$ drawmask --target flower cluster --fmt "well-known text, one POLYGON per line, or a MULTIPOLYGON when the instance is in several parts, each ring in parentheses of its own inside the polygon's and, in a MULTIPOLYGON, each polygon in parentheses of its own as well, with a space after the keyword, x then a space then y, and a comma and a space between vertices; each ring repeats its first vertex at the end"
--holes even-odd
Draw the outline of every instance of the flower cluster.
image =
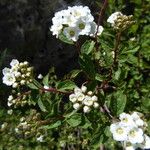
POLYGON ((25 85, 27 83, 32 82, 32 76, 33 68, 31 67, 29 67, 29 63, 27 61, 23 62, 18 63, 20 62, 19 61, 15 59, 13 59, 10 64, 11 68, 9 68, 5 67, 2 72, 3 72, 3 83, 7 85, 8 86, 13 86, 11 87, 16 88, 20 86, 21 85, 25 85))
POLYGON ((23 107, 24 106, 28 103, 27 99, 28 99, 27 95, 21 95, 21 93, 17 93, 17 95, 12 94, 14 95, 9 95, 8 100, 7 98, 8 102, 7 103, 8 107, 11 107, 13 105, 16 109, 16 107, 21 106, 23 107))
POLYGON ((123 31, 124 30, 128 28, 128 27, 134 23, 134 21, 132 21, 133 16, 132 15, 128 16, 124 15, 120 12, 116 12, 112 14, 111 15, 107 20, 107 22, 111 24, 114 29, 123 31))
POLYGON ((96 101, 98 101, 98 97, 94 95, 92 91, 88 91, 87 93, 87 88, 86 86, 82 86, 81 89, 77 87, 74 89, 74 93, 70 95, 69 94, 69 99, 73 104, 73 108, 77 110, 78 109, 83 106, 83 112, 86 113, 90 112, 91 111, 91 107, 98 108, 99 106, 98 102, 96 101))
POLYGON ((21 137, 25 137, 26 139, 32 137, 36 137, 36 140, 40 142, 43 142, 45 134, 45 130, 41 128, 39 127, 41 127, 40 123, 41 119, 40 120, 41 116, 40 118, 41 115, 39 113, 38 114, 36 110, 32 110, 29 115, 30 116, 20 118, 20 122, 15 129, 16 134, 20 135, 21 137))
POLYGON ((112 124, 111 123, 110 130, 113 135, 113 139, 117 141, 124 142, 126 146, 126 149, 131 148, 134 150, 134 149, 139 148, 145 149, 150 148, 150 137, 149 137, 144 133, 145 129, 146 125, 147 126, 146 122, 144 122, 141 118, 141 114, 137 112, 133 112, 132 114, 122 113, 119 117, 120 121, 112 124))
POLYGON ((81 6, 75 6, 73 7, 68 7, 68 9, 59 11, 60 12, 55 13, 54 17, 52 18, 52 22, 53 24, 50 29, 50 32, 51 30, 54 36, 55 34, 57 38, 62 32, 69 40, 76 41, 77 41, 80 35, 95 36, 96 31, 98 36, 99 35, 102 33, 103 29, 103 27, 101 26, 98 27, 98 33, 97 30, 97 25, 94 21, 94 17, 91 14, 91 13, 90 9, 86 6, 85 7, 81 6))

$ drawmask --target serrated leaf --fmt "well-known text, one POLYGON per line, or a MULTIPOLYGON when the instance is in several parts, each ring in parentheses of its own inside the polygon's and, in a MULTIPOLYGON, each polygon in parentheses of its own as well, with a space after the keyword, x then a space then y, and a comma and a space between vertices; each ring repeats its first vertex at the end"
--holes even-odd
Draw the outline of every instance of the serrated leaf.
POLYGON ((75 78, 83 71, 79 70, 72 70, 70 73, 70 78, 75 78))
POLYGON ((124 111, 126 104, 127 98, 125 94, 124 95, 123 91, 118 91, 115 93, 114 94, 111 100, 111 104, 110 109, 112 110, 113 114, 117 115, 117 116, 123 112, 124 112, 124 111))
POLYGON ((84 71, 85 71, 88 77, 92 79, 95 79, 95 68, 93 63, 91 59, 91 57, 88 57, 90 56, 83 54, 85 55, 82 55, 79 59, 79 63, 81 67, 83 70, 84 71))
POLYGON ((91 53, 95 45, 95 42, 91 40, 88 40, 90 41, 86 41, 82 46, 81 49, 81 53, 82 53, 87 55, 91 53))
POLYGON ((48 129, 53 129, 59 127, 61 125, 61 121, 59 120, 53 123, 50 123, 50 125, 44 126, 41 128, 48 129))
POLYGON ((43 79, 42 83, 47 86, 49 86, 49 72, 43 79))
POLYGON ((124 51, 123 50, 122 54, 134 53, 137 52, 140 48, 140 46, 138 46, 130 50, 124 51))
POLYGON ((66 120, 69 125, 73 127, 75 127, 79 125, 82 121, 81 116, 80 114, 76 114, 72 115, 69 119, 66 120))
POLYGON ((40 97, 38 100, 38 106, 40 107, 41 111, 46 112, 47 112, 46 108, 43 103, 40 97))
POLYGON ((75 83, 69 80, 64 81, 60 82, 57 84, 57 89, 64 91, 65 90, 72 90, 76 87, 75 83))
POLYGON ((73 45, 75 43, 73 41, 68 39, 62 32, 61 35, 60 33, 58 38, 65 43, 73 45))

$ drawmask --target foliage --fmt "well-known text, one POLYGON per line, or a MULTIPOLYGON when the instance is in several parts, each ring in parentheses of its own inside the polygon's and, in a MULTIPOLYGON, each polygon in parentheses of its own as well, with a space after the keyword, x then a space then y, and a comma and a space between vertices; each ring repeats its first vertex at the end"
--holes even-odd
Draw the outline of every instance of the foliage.
MULTIPOLYGON (((118 119, 119 115, 124 112, 129 113, 135 111, 139 112, 143 114, 148 125, 146 133, 150 135, 150 92, 150 83, 149 72, 150 68, 149 33, 149 21, 150 23, 148 1, 143 1, 139 0, 135 2, 135 8, 133 16, 135 23, 129 28, 122 32, 118 31, 114 31, 104 20, 104 30, 101 36, 87 37, 82 41, 72 42, 61 35, 60 39, 68 44, 75 45, 79 56, 78 60, 80 67, 72 71, 59 80, 55 74, 55 69, 51 68, 47 75, 41 79, 34 78, 30 83, 12 90, 12 94, 18 95, 21 105, 15 107, 11 107, 7 112, 5 108, 0 109, 0 126, 1 124, 0 135, 1 139, 0 144, 0 149, 8 149, 12 150, 17 148, 19 150, 29 149, 34 149, 38 150, 43 149, 53 149, 82 150, 113 149, 122 149, 121 145, 114 141, 110 132, 109 126, 118 119), (85 85, 89 91, 91 91, 98 96, 99 109, 91 109, 90 113, 85 113, 80 109, 74 110, 72 104, 69 100, 69 95, 72 94, 76 86, 85 85), (80 79, 80 83, 76 82, 80 79), (21 104, 25 101, 25 105, 21 104)), ((108 15, 115 10, 126 8, 123 1, 119 1, 117 6, 114 6, 114 2, 111 0, 109 2, 109 10, 105 13, 108 15)))

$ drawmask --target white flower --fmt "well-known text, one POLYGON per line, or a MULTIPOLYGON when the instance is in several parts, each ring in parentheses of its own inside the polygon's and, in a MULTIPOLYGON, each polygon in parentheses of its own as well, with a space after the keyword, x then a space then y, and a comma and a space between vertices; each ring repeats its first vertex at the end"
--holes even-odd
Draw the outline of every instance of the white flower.
POLYGON ((134 112, 134 114, 133 112, 131 116, 135 122, 136 125, 139 126, 143 126, 144 125, 144 121, 140 118, 140 114, 138 112, 134 112))
POLYGON ((57 39, 62 30, 63 26, 61 24, 59 25, 52 25, 50 29, 50 31, 54 34, 52 35, 56 35, 57 39))
POLYGON ((107 22, 111 24, 113 26, 114 26, 116 19, 117 21, 118 16, 121 16, 123 14, 120 12, 116 12, 110 15, 112 16, 109 16, 109 19, 108 17, 107 22))
POLYGON ((124 113, 123 113, 119 115, 119 119, 122 121, 120 123, 125 126, 129 126, 134 127, 136 126, 134 122, 132 117, 131 116, 131 115, 124 113))
POLYGON ((125 147, 125 150, 136 150, 136 148, 132 145, 125 147))
POLYGON ((75 103, 74 105, 73 103, 73 108, 76 110, 80 108, 80 104, 79 103, 75 103))
POLYGON ((94 102, 93 106, 94 108, 98 108, 99 106, 100 105, 96 102, 94 102))
POLYGON ((10 61, 10 66, 13 66, 11 67, 18 65, 19 63, 20 62, 16 59, 12 59, 11 63, 10 61))
POLYGON ((126 128, 122 126, 118 123, 113 123, 115 124, 111 124, 110 129, 111 133, 112 132, 114 140, 119 141, 126 141, 127 139, 127 134, 128 132, 126 128))
POLYGON ((43 142, 43 140, 44 136, 42 135, 36 138, 38 140, 36 141, 43 142))
POLYGON ((19 133, 19 129, 17 128, 15 128, 15 132, 18 133, 19 133))
POLYGON ((78 27, 79 35, 89 35, 89 33, 91 30, 91 26, 90 22, 86 22, 82 19, 79 19, 76 23, 76 25, 77 29, 78 27))
POLYGON ((144 144, 143 149, 150 149, 150 137, 146 135, 144 135, 145 139, 145 143, 144 144))
POLYGON ((77 41, 79 37, 79 32, 76 27, 65 27, 63 31, 63 33, 68 39, 73 41, 77 41))
POLYGON ((2 71, 3 75, 9 74, 11 71, 9 68, 5 67, 2 71))
POLYGON ((84 94, 87 90, 87 87, 82 85, 81 90, 84 94))
POLYGON ((139 128, 134 128, 130 130, 128 134, 128 138, 129 142, 133 143, 131 144, 142 143, 144 141, 143 130, 139 128))
POLYGON ((3 83, 9 86, 11 86, 16 80, 14 75, 10 73, 11 74, 5 74, 5 76, 3 78, 3 83))
POLYGON ((91 109, 89 108, 91 107, 85 106, 83 108, 83 112, 85 113, 89 113, 91 109))
POLYGON ((97 33, 97 35, 101 35, 102 31, 103 33, 104 28, 101 26, 98 27, 98 33, 97 30, 97 24, 95 22, 91 22, 91 30, 89 35, 93 37, 95 37, 96 31, 97 33))
POLYGON ((77 96, 75 94, 71 94, 70 96, 69 94, 69 100, 74 103, 75 102, 77 101, 77 96))
POLYGON ((41 75, 40 73, 37 78, 40 79, 44 78, 43 77, 42 73, 41 75))

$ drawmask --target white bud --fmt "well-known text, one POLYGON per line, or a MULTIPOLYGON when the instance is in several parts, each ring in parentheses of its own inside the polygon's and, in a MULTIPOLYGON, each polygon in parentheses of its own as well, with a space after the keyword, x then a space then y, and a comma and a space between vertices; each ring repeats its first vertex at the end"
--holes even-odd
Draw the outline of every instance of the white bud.
POLYGON ((27 82, 25 80, 21 80, 20 83, 22 85, 23 85, 27 82))
POLYGON ((8 101, 12 101, 13 100, 13 96, 11 95, 8 97, 8 101))
POLYGON ((76 93, 77 99, 77 100, 81 102, 82 101, 84 100, 85 96, 83 93, 76 93))
POLYGON ((14 82, 16 83, 13 83, 12 87, 15 88, 19 87, 18 86, 18 83, 14 82))
POLYGON ((93 106, 94 108, 98 108, 99 106, 100 105, 96 102, 94 102, 93 106))
POLYGON ((29 72, 25 75, 28 77, 32 76, 31 75, 31 73, 29 72))
POLYGON ((24 65, 28 65, 29 63, 26 61, 23 62, 24 65))
POLYGON ((92 95, 92 100, 95 101, 99 100, 98 99, 98 97, 94 95, 93 97, 92 95))
POLYGON ((91 107, 85 106, 83 108, 84 113, 89 113, 91 109, 89 108, 91 107))
POLYGON ((69 100, 74 103, 75 102, 77 101, 77 98, 75 94, 71 94, 70 96, 69 94, 69 100))
POLYGON ((93 94, 92 90, 91 92, 90 90, 87 94, 90 96, 94 95, 93 94))
POLYGON ((7 105, 8 105, 9 108, 12 104, 12 103, 8 101, 7 105))
POLYGON ((82 92, 80 88, 76 87, 74 89, 74 93, 81 93, 82 92))
POLYGON ((37 78, 40 79, 44 78, 43 77, 42 74, 39 74, 37 78))
POLYGON ((79 103, 75 103, 74 105, 73 103, 73 108, 76 110, 80 108, 80 104, 79 103))
POLYGON ((24 78, 25 78, 25 74, 22 74, 21 77, 24 78))
POLYGON ((84 94, 87 90, 87 87, 82 85, 81 90, 84 94))
POLYGON ((13 113, 13 110, 11 109, 6 112, 10 115, 13 113))
POLYGON ((15 78, 16 76, 17 78, 21 76, 21 73, 20 72, 16 72, 15 74, 15 78))
POLYGON ((21 62, 20 64, 19 62, 20 67, 23 67, 24 65, 25 64, 21 62))

